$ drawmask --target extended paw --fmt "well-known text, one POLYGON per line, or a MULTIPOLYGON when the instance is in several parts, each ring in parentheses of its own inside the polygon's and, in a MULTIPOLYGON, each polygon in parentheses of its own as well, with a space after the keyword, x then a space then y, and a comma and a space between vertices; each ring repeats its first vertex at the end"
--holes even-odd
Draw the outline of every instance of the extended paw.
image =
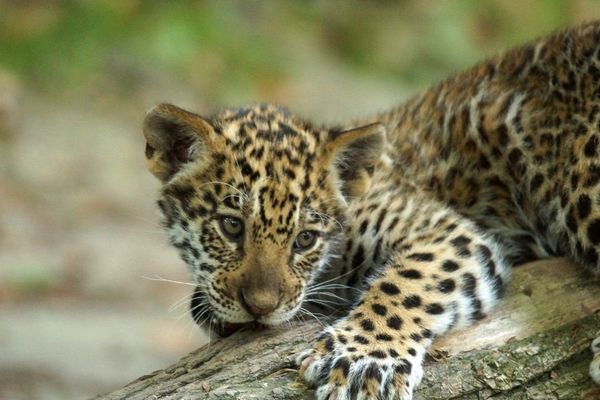
POLYGON ((414 387, 419 383, 422 375, 421 357, 411 356, 408 352, 404 358, 402 348, 380 347, 371 345, 357 346, 347 343, 351 340, 333 328, 329 328, 320 338, 312 349, 306 351, 298 356, 297 361, 300 367, 300 374, 306 382, 316 388, 316 399, 321 400, 358 400, 377 399, 386 400, 390 399, 411 400, 414 387))

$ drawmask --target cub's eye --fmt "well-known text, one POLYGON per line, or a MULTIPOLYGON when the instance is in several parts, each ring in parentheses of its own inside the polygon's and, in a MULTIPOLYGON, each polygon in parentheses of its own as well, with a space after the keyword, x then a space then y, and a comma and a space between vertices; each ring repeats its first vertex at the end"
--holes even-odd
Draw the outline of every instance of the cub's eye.
POLYGON ((294 250, 298 251, 305 250, 311 247, 315 244, 317 236, 317 232, 308 230, 299 233, 294 242, 294 250))
POLYGON ((242 237, 244 228, 243 222, 239 219, 234 217, 228 216, 220 216, 219 221, 220 227, 225 236, 232 240, 238 240, 242 237))

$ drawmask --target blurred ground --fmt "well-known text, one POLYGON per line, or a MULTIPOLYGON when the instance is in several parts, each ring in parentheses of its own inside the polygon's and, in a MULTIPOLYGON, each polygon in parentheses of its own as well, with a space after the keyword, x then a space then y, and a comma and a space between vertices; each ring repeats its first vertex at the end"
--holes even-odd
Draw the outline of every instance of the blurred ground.
POLYGON ((168 101, 205 113, 220 107, 255 101, 282 102, 298 113, 326 123, 382 110, 445 76, 505 48, 573 23, 600 17, 600 5, 593 0, 516 2, 507 0, 438 2, 434 1, 364 2, 354 1, 176 2, 130 0, 0 1, 0 399, 75 399, 114 389, 144 373, 162 367, 206 342, 206 338, 190 322, 185 301, 171 313, 168 309, 192 292, 190 286, 156 281, 158 277, 186 282, 188 277, 184 267, 158 227, 153 197, 159 184, 145 171, 140 123, 145 111, 157 102, 168 101))

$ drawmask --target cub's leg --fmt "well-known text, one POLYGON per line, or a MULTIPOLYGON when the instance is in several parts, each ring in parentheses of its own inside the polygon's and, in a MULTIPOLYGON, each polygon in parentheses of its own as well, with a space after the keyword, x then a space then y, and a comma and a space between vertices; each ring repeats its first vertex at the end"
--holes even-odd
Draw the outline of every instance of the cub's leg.
POLYGON ((473 321, 483 318, 501 296, 508 276, 508 268, 503 262, 496 244, 478 231, 472 223, 456 215, 449 218, 442 218, 430 228, 406 227, 411 231, 408 235, 409 249, 392 255, 376 277, 371 279, 358 302, 349 315, 324 331, 312 349, 298 356, 302 376, 309 383, 317 387, 317 399, 411 399, 413 391, 421 380, 423 358, 433 339, 457 327, 467 325, 473 321))

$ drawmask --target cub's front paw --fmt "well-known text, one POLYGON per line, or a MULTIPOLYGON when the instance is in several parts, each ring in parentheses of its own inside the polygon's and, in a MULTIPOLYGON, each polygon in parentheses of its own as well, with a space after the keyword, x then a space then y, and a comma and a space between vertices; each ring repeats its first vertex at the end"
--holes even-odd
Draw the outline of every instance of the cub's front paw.
POLYGON ((405 345, 386 341, 381 342, 374 336, 370 337, 363 334, 354 334, 343 328, 329 327, 318 339, 313 348, 300 354, 297 358, 301 376, 310 385, 316 388, 316 399, 321 400, 362 400, 373 399, 390 400, 394 399, 410 400, 414 389, 422 378, 422 351, 405 345))

